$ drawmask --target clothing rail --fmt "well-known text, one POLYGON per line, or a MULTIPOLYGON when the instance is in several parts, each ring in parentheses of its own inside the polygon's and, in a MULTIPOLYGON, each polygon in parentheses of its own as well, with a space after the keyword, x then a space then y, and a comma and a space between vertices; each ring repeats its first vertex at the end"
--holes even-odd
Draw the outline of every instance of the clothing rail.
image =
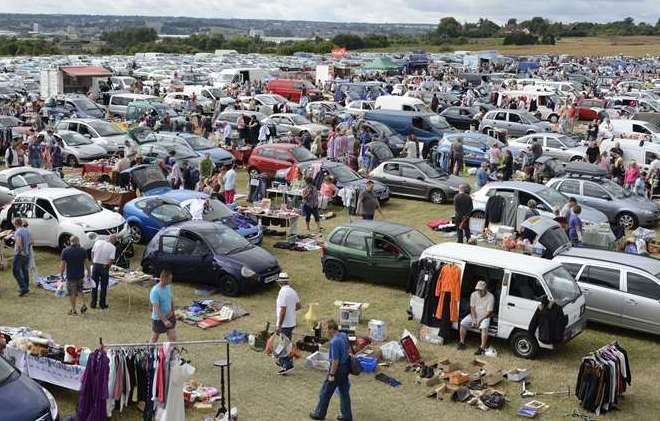
POLYGON ((221 383, 220 388, 221 392, 220 407, 215 417, 228 413, 229 415, 227 419, 231 419, 231 392, 230 369, 230 343, 225 339, 204 340, 190 341, 165 342, 149 343, 135 343, 113 344, 104 344, 100 336, 99 341, 101 349, 108 348, 119 348, 124 347, 128 348, 133 347, 137 348, 142 347, 156 347, 168 344, 174 346, 185 345, 226 344, 226 359, 215 362, 214 365, 220 368, 220 379, 221 383), (225 368, 227 375, 227 388, 226 399, 227 407, 225 407, 225 385, 224 378, 225 368))

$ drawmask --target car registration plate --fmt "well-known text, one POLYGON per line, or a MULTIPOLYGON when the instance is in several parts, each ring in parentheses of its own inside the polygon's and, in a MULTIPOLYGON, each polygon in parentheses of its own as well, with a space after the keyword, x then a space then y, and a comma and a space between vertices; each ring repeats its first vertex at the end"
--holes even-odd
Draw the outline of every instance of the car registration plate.
POLYGON ((276 281, 278 277, 278 274, 274 274, 274 275, 267 276, 264 280, 264 283, 270 283, 276 281))

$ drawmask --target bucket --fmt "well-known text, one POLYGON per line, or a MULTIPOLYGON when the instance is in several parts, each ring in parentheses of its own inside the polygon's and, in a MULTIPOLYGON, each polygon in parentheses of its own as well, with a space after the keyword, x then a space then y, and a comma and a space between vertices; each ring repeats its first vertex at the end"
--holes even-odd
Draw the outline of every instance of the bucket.
POLYGON ((369 336, 372 341, 379 342, 383 342, 386 338, 386 326, 384 321, 376 320, 371 320, 368 322, 369 336))

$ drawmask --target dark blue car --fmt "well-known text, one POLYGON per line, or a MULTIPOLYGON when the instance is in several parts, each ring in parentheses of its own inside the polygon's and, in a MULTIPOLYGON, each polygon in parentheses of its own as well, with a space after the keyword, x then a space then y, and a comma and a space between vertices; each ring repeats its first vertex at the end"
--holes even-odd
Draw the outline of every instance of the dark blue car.
POLYGON ((59 419, 58 408, 56 401, 50 393, 36 382, 19 371, 11 364, 0 355, 0 420, 23 421, 33 421, 37 420, 48 421, 54 421, 59 419))
POLYGON ((162 227, 181 222, 190 220, 191 216, 188 211, 184 209, 173 199, 165 197, 153 196, 144 196, 132 200, 123 206, 122 213, 128 225, 134 242, 139 243, 149 241, 162 227))
POLYGON ((166 227, 154 236, 145 249, 141 264, 145 273, 158 274, 164 267, 172 270, 175 280, 205 284, 218 287, 225 296, 237 296, 254 288, 274 283, 279 275, 280 269, 278 261, 272 254, 260 247, 252 244, 229 227, 208 221, 188 221, 166 227))

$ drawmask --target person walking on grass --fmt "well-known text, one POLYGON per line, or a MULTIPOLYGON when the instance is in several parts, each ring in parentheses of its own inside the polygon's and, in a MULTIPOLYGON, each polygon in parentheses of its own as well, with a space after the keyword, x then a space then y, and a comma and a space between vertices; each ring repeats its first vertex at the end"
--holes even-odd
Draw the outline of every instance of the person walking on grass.
POLYGON ((176 342, 177 337, 175 328, 176 324, 176 318, 174 314, 174 305, 173 294, 171 285, 172 281, 172 272, 169 270, 162 270, 160 275, 159 282, 150 290, 150 301, 152 305, 152 328, 153 334, 151 340, 152 343, 157 343, 161 334, 165 333, 169 342, 176 342))
POLYGON ((234 164, 232 163, 225 166, 225 172, 222 178, 222 182, 224 183, 224 192, 225 202, 228 206, 234 203, 236 183, 236 172, 234 169, 234 164))
POLYGON ((302 212, 305 218, 307 230, 310 231, 310 220, 313 215, 317 229, 320 234, 321 228, 319 210, 319 192, 315 185, 312 177, 305 177, 305 185, 302 190, 302 212))
POLYGON ((372 180, 367 180, 365 186, 365 190, 361 191, 358 197, 357 208, 357 214, 361 216, 363 220, 373 220, 376 210, 383 218, 383 214, 378 199, 373 192, 374 184, 372 180))
MULTIPOLYGON (((71 308, 67 314, 74 315, 78 314, 76 308, 76 303, 79 292, 82 292, 83 283, 85 276, 89 276, 90 270, 87 264, 87 255, 86 250, 81 247, 79 238, 76 235, 70 238, 70 245, 65 248, 61 254, 60 277, 66 281, 66 286, 69 297, 71 308)), ((80 309, 80 313, 83 314, 88 310, 82 297, 83 303, 80 309)))
MULTIPOLYGON (((276 333, 286 336, 290 340, 292 340, 292 335, 297 323, 296 316, 296 312, 301 309, 301 306, 298 294, 290 285, 290 280, 287 272, 281 272, 278 277, 278 283, 280 287, 276 303, 276 333)), ((286 375, 291 373, 294 369, 292 357, 288 355, 279 359, 277 363, 280 368, 278 375, 286 375)))
POLYGON ((331 338, 329 344, 329 355, 330 367, 327 376, 322 385, 318 402, 315 410, 310 414, 310 418, 314 420, 324 420, 327 412, 330 401, 336 389, 339 391, 341 415, 337 417, 338 420, 345 421, 353 421, 352 414, 350 394, 349 371, 350 371, 349 348, 349 343, 347 335, 339 330, 337 323, 333 319, 326 322, 328 333, 331 338))
POLYGON ((116 250, 115 244, 117 239, 114 235, 110 235, 107 239, 98 239, 92 247, 91 256, 93 264, 92 269, 92 278, 95 284, 92 291, 91 308, 96 308, 97 300, 97 296, 99 299, 99 305, 101 309, 108 309, 106 298, 109 279, 109 270, 115 260, 116 250), (99 295, 99 288, 100 290, 100 298, 99 295))
POLYGON ((30 230, 23 225, 22 219, 16 218, 14 222, 14 226, 16 230, 14 234, 15 240, 14 248, 15 252, 12 267, 13 274, 19 286, 19 296, 21 297, 25 295, 29 292, 29 266, 32 249, 32 240, 30 230))

